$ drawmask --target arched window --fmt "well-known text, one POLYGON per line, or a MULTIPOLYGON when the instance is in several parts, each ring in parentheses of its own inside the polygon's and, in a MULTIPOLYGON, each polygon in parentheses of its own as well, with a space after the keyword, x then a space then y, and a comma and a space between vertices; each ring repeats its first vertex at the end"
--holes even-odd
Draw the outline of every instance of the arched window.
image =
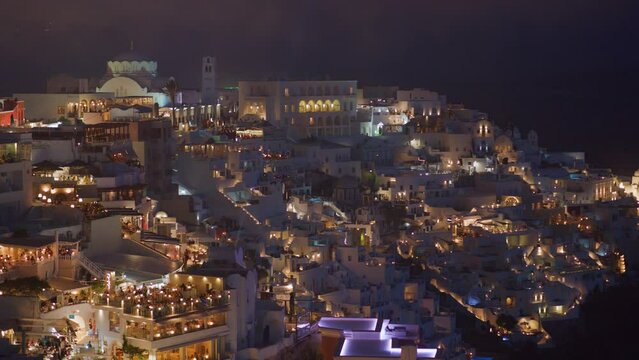
POLYGON ((315 121, 313 117, 310 117, 309 120, 309 124, 310 126, 314 126, 315 125, 315 121))
POLYGON ((331 117, 327 117, 326 121, 326 125, 328 126, 332 126, 333 125, 333 121, 331 117))
POLYGON ((318 126, 324 126, 324 119, 322 117, 318 117, 318 126))
POLYGON ((334 100, 332 105, 333 111, 337 112, 341 111, 341 104, 338 100, 334 100))
POLYGON ((329 101, 327 101, 323 103, 322 106, 322 111, 329 111, 329 101))
POLYGON ((306 107, 306 111, 308 112, 312 112, 315 111, 315 104, 313 100, 311 100, 307 103, 306 107))
POLYGON ((306 102, 302 100, 299 103, 299 112, 302 113, 306 112, 307 106, 306 102))

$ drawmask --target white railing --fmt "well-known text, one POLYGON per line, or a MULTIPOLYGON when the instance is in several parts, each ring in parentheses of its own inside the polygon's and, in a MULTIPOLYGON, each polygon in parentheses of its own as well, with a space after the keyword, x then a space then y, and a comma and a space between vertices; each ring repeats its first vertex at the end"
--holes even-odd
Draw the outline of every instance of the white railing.
POLYGON ((82 266, 98 279, 103 279, 105 276, 105 272, 99 265, 92 261, 84 255, 82 253, 78 253, 76 257, 82 266))

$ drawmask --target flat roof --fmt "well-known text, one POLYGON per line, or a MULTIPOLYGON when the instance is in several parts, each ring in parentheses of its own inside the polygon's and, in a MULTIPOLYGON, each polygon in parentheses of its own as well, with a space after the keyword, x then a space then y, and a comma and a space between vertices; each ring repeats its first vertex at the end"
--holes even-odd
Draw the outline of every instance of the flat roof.
POLYGON ((129 277, 133 277, 145 281, 161 278, 163 276, 174 272, 181 266, 181 262, 176 262, 163 258, 158 255, 152 257, 148 256, 118 253, 111 253, 90 257, 90 259, 108 269, 124 272, 129 277))
POLYGON ((38 248, 46 246, 55 243, 55 238, 51 236, 30 236, 28 237, 20 237, 0 238, 0 245, 11 246, 15 247, 38 248))
POLYGON ((326 317, 322 317, 319 322, 319 327, 321 328, 350 331, 376 331, 378 326, 378 318, 348 318, 326 317))
POLYGON ((57 290, 64 291, 80 289, 89 287, 89 285, 80 283, 80 282, 68 279, 61 278, 55 277, 57 278, 52 278, 48 279, 50 286, 57 290))
MULTIPOLYGON (((376 358, 399 358, 401 355, 401 348, 396 347, 392 347, 392 339, 344 339, 339 355, 341 357, 354 357, 361 358, 365 357, 376 358)), ((417 348, 417 359, 434 359, 437 355, 437 348, 417 348)))

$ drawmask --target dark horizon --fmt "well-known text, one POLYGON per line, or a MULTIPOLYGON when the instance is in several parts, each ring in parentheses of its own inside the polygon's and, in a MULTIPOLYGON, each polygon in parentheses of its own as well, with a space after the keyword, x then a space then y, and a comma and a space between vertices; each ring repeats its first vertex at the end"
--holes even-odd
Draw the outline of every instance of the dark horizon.
POLYGON ((585 151, 590 162, 597 166, 611 167, 624 174, 630 174, 639 164, 631 155, 639 151, 633 135, 639 128, 633 123, 634 99, 637 95, 639 52, 634 44, 639 42, 639 3, 631 1, 450 1, 409 0, 398 2, 366 0, 343 1, 327 0, 322 2, 277 0, 266 2, 192 0, 185 2, 139 0, 134 3, 116 0, 109 3, 63 0, 54 3, 25 0, 12 4, 12 15, 1 24, 5 49, 11 49, 10 56, 0 57, 1 75, 0 94, 43 91, 47 77, 61 72, 87 77, 103 75, 107 59, 127 50, 133 40, 135 49, 157 60, 160 75, 176 77, 183 87, 196 89, 201 55, 216 56, 222 84, 231 84, 240 79, 286 76, 292 78, 329 77, 333 79, 353 79, 364 85, 392 85, 427 88, 447 95, 450 102, 462 103, 485 112, 499 125, 515 124, 524 132, 532 128, 539 132, 542 145, 552 150, 585 151))

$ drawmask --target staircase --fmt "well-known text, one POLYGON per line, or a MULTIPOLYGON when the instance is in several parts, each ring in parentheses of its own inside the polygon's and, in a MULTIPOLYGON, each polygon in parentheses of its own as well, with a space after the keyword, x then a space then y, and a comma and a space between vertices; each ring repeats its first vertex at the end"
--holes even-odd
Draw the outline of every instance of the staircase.
POLYGON ((104 270, 97 264, 88 258, 84 254, 80 253, 76 255, 78 261, 90 274, 94 276, 98 279, 103 279, 106 274, 104 270))

